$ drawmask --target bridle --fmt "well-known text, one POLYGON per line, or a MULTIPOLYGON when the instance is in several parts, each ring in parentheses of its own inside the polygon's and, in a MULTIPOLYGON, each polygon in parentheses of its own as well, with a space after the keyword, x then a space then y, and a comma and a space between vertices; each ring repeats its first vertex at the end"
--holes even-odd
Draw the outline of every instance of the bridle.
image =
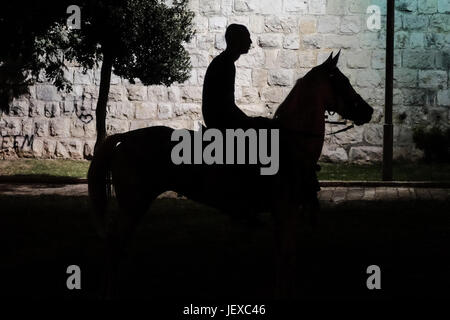
MULTIPOLYGON (((354 128, 354 124, 352 122, 351 125, 337 131, 326 134, 329 135, 336 135, 336 134, 344 132, 353 128, 354 128)), ((329 124, 340 125, 345 125, 348 123, 345 121, 331 121, 325 120, 325 123, 329 124)), ((328 116, 332 116, 337 112, 333 111, 329 111, 327 110, 328 115, 325 114, 325 119, 328 119, 328 116)))

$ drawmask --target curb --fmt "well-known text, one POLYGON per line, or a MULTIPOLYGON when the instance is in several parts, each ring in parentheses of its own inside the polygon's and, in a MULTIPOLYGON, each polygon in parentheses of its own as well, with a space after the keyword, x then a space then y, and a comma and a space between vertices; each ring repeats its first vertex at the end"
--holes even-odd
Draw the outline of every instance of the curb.
MULTIPOLYGON (((450 181, 350 181, 328 180, 323 180, 318 183, 322 187, 402 187, 435 188, 450 188, 450 181)), ((87 184, 88 180, 85 178, 71 178, 63 177, 59 178, 57 177, 46 179, 31 179, 28 177, 18 177, 14 178, 5 176, 0 176, 0 184, 59 184, 63 185, 78 184, 87 184)))

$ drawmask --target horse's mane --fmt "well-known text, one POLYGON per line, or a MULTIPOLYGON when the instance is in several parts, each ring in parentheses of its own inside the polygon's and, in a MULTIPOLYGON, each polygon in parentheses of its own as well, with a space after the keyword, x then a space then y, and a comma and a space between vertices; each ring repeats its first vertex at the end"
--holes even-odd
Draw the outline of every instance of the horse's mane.
POLYGON ((290 114, 289 116, 294 116, 294 114, 289 113, 296 112, 294 111, 298 108, 292 108, 293 104, 294 104, 299 101, 298 100, 300 92, 303 88, 306 82, 302 79, 304 78, 299 78, 296 82, 296 83, 285 99, 280 105, 275 112, 274 117, 274 119, 280 119, 280 117, 284 117, 286 114, 290 114))

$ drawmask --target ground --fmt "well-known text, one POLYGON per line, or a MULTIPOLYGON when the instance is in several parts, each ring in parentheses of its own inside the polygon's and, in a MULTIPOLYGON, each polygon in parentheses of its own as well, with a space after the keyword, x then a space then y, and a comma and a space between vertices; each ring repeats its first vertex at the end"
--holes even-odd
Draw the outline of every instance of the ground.
MULTIPOLYGON (((376 196, 370 200, 357 196, 357 189, 348 189, 342 198, 342 188, 329 188, 323 193, 318 227, 311 227, 304 218, 298 224, 298 259, 297 298, 318 299, 328 298, 341 299, 388 299, 402 297, 416 297, 449 298, 450 278, 447 273, 450 268, 450 229, 448 188, 440 193, 439 199, 428 198, 413 188, 414 198, 404 199, 376 196), (366 267, 374 264, 381 267, 381 291, 369 291, 366 286, 366 267), (329 201, 337 190, 338 201, 329 201)), ((188 301, 199 299, 268 299, 272 297, 274 263, 272 233, 272 223, 268 215, 262 214, 263 226, 255 228, 231 222, 228 217, 210 208, 188 200, 164 198, 156 201, 142 222, 132 246, 129 258, 122 269, 121 293, 123 297, 160 298, 183 298, 188 301)), ((2 207, 0 218, 0 232, 4 240, 1 269, 2 296, 24 296, 36 298, 58 297, 80 299, 98 299, 98 287, 103 269, 101 256, 102 246, 91 223, 88 199, 83 193, 67 195, 8 195, 2 192, 0 196, 2 207), (66 267, 73 264, 80 265, 82 272, 82 290, 75 292, 66 289, 66 267)), ((380 194, 388 194, 390 189, 379 189, 380 194)))

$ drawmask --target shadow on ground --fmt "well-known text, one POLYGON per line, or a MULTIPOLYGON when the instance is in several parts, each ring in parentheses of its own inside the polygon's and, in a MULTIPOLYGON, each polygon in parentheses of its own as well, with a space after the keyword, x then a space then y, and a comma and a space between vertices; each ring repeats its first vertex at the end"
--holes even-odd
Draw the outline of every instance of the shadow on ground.
MULTIPOLYGON (((338 205, 323 204, 318 226, 314 229, 303 222, 298 225, 298 298, 319 299, 388 299, 400 297, 433 298, 449 297, 450 279, 450 256, 448 248, 450 240, 449 202, 370 202, 345 203, 338 205), (373 264, 380 266, 382 290, 370 292, 366 286, 366 268, 373 264)), ((155 202, 139 228, 129 257, 122 270, 121 295, 128 298, 241 299, 271 299, 273 290, 273 257, 272 224, 269 216, 263 214, 264 226, 253 229, 243 225, 231 223, 229 218, 212 209, 187 200, 161 199, 155 202)), ((0 230, 3 245, 0 274, 2 287, 0 296, 41 298, 98 299, 99 280, 103 271, 102 246, 90 221, 88 199, 84 197, 41 196, 37 197, 1 196, 0 230), (66 289, 66 267, 73 264, 80 265, 82 273, 82 290, 74 292, 66 289)))

